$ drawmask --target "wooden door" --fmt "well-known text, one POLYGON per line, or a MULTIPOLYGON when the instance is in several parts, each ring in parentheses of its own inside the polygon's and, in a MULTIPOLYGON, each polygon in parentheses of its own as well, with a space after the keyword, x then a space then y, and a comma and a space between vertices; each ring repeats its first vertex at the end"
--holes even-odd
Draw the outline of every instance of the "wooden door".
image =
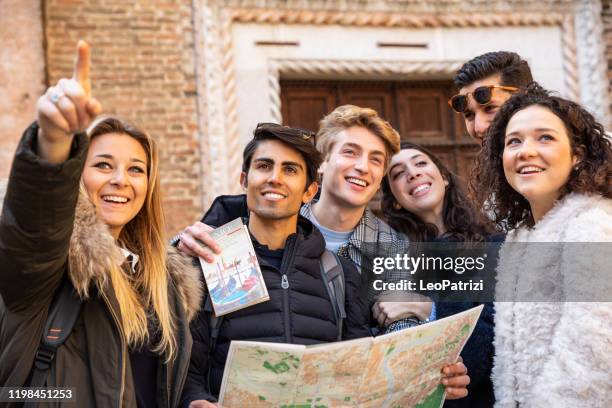
POLYGON ((281 111, 283 119, 283 124, 307 130, 317 131, 319 121, 337 106, 337 100, 336 91, 328 84, 318 84, 307 81, 292 81, 289 83, 281 83, 282 88, 281 97, 281 111))
POLYGON ((467 136, 461 118, 448 107, 447 100, 453 95, 453 87, 450 81, 395 82, 389 81, 334 81, 282 80, 281 85, 281 99, 284 124, 316 131, 318 127, 318 121, 337 106, 347 104, 373 108, 399 132, 403 141, 408 141, 425 146, 440 158, 450 170, 466 181, 473 158, 478 150, 478 145, 467 136))
POLYGON ((396 116, 395 107, 394 84, 390 82, 381 82, 377 83, 363 82, 346 82, 338 85, 338 105, 350 104, 358 106, 371 108, 377 111, 380 116, 393 123, 396 116))

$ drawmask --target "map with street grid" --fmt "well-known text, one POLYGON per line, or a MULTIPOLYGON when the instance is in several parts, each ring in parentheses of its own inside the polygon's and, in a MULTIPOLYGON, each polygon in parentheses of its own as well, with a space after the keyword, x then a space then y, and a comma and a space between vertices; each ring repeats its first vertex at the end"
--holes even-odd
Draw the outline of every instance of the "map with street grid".
POLYGON ((471 334, 483 308, 482 305, 461 313, 430 323, 381 336, 312 346, 241 341, 233 341, 230 347, 219 402, 225 408, 255 407, 298 408, 328 408, 337 407, 440 408, 444 402, 445 390, 440 383, 442 368, 456 360, 471 334))

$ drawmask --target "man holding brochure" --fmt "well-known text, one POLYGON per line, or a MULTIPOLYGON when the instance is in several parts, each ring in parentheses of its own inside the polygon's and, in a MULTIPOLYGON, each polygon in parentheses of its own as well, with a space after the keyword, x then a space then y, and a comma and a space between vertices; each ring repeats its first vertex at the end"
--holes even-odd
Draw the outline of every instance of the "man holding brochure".
MULTIPOLYGON (((313 135, 308 132, 275 124, 259 124, 254 133, 254 137, 244 149, 241 184, 247 196, 222 196, 217 198, 203 219, 204 224, 218 227, 248 212, 249 216, 246 220, 270 300, 224 315, 220 325, 211 323, 215 321, 210 308, 204 307, 192 325, 194 341, 190 369, 183 393, 182 406, 194 408, 216 406, 230 343, 233 339, 310 345, 369 336, 367 306, 359 296, 360 277, 352 262, 340 258, 343 273, 345 297, 344 307, 346 314, 339 337, 338 324, 328 290, 322 278, 319 260, 325 250, 325 239, 309 220, 299 215, 300 207, 311 200, 317 192, 316 174, 322 159, 314 144, 313 135), (213 342, 211 328, 217 333, 213 342)), ((469 378, 462 362, 444 367, 444 372, 448 398, 463 397, 469 378)))
MULTIPOLYGON (((272 124, 262 124, 255 129, 254 137, 244 150, 241 184, 247 196, 222 196, 217 198, 204 218, 206 224, 217 227, 241 216, 246 205, 249 215, 246 221, 269 295, 270 300, 225 315, 219 328, 216 344, 211 351, 211 312, 203 309, 192 326, 192 331, 195 337, 190 370, 183 394, 184 406, 200 407, 213 406, 208 401, 217 401, 230 340, 250 340, 287 343, 312 344, 337 341, 338 335, 333 309, 320 273, 319 260, 325 248, 325 242, 319 231, 307 220, 298 215, 302 204, 311 200, 317 190, 316 173, 321 160, 307 132, 272 124)), ((342 336, 343 340, 368 336, 368 310, 358 296, 359 275, 350 261, 341 260, 345 278, 346 300, 345 304, 346 316, 342 336)))

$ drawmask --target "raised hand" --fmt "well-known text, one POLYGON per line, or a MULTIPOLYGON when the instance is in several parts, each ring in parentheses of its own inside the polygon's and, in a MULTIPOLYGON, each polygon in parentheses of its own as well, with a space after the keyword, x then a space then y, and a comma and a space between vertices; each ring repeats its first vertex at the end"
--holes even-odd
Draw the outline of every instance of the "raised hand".
POLYGON ((67 159, 73 134, 84 131, 101 111, 101 104, 91 96, 91 84, 89 76, 90 62, 90 47, 85 41, 79 41, 72 79, 62 79, 54 86, 49 88, 44 95, 39 98, 37 105, 37 118, 39 125, 39 132, 38 137, 40 145, 39 154, 44 158, 52 162, 61 162, 67 159))

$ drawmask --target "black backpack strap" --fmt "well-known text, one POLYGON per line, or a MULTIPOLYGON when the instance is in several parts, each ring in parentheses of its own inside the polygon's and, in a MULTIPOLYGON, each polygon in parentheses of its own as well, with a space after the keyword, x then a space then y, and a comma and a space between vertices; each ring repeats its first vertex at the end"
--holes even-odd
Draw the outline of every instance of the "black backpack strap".
POLYGON ((209 314, 209 329, 210 335, 209 350, 210 354, 212 354, 216 346, 221 325, 223 321, 223 316, 219 317, 215 316, 210 295, 206 292, 205 298, 204 311, 209 314))
MULTIPOLYGON (((29 384, 30 387, 45 387, 47 375, 58 348, 66 341, 67 337, 71 334, 80 311, 82 302, 75 291, 69 278, 65 277, 55 294, 54 299, 50 307, 41 342, 36 353, 33 367, 29 384)), ((36 404, 32 402, 26 402, 23 408, 28 408, 36 404)))
POLYGON ((346 317, 345 302, 345 285, 344 272, 338 255, 331 251, 325 250, 321 256, 320 261, 320 268, 322 279, 324 283, 333 308, 336 319, 338 330, 338 340, 342 340, 343 322, 346 317))
POLYGON ((210 294, 206 292, 205 297, 204 311, 208 313, 209 319, 209 330, 210 336, 209 340, 208 361, 208 378, 207 378, 209 390, 212 390, 210 381, 211 377, 212 359, 217 342, 221 325, 222 325, 224 316, 219 317, 215 316, 210 294))

